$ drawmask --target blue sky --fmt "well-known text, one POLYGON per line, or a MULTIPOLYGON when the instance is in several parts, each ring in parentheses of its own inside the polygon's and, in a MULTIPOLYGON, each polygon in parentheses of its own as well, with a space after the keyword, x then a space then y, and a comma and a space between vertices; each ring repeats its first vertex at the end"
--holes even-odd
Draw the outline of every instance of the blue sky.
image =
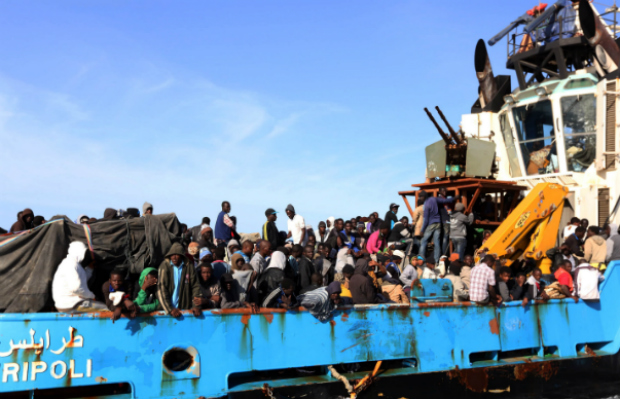
MULTIPOLYGON (((439 105, 455 128, 476 99, 477 87, 473 62, 475 43, 480 38, 487 40, 537 1, 446 1, 248 1, 35 1, 7 0, 0 2, 0 141, 0 226, 8 229, 25 206, 48 218, 56 214, 102 216, 104 208, 141 207, 144 200, 154 204, 155 213, 176 212, 180 220, 193 227, 203 216, 216 217, 222 200, 229 200, 242 232, 260 231, 267 206, 281 211, 278 227, 286 229, 284 207, 291 202, 310 225, 331 216, 348 218, 377 211, 383 216, 390 202, 403 203, 396 193, 424 180, 424 147, 440 139, 422 109, 439 105)), ((506 45, 503 41, 489 49, 495 73, 505 73, 506 45)))

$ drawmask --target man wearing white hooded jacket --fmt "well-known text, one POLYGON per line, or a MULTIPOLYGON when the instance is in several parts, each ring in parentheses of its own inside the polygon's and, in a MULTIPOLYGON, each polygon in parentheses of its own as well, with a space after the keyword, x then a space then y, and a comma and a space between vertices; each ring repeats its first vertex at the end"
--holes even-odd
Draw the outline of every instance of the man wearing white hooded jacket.
POLYGON ((95 301, 95 296, 89 289, 87 283, 93 272, 92 266, 83 267, 82 263, 89 265, 91 258, 91 254, 84 243, 77 241, 73 241, 69 246, 67 257, 61 262, 54 276, 52 287, 52 294, 55 306, 59 312, 86 312, 105 311, 109 310, 105 304, 100 302, 95 301))

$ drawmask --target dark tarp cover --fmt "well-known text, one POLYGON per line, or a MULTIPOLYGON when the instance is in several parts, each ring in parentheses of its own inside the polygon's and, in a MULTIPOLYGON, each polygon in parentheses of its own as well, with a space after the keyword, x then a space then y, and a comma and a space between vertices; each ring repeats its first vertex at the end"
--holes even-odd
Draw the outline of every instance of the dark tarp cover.
MULTIPOLYGON (((51 310, 53 305, 51 291, 53 277, 59 264, 67 255, 69 244, 73 241, 81 241, 88 245, 87 234, 83 225, 77 225, 64 216, 18 235, 0 237, 0 284, 3 288, 0 292, 0 311, 7 313, 27 313, 51 310)), ((91 289, 96 295, 100 294, 100 287, 109 277, 110 271, 115 268, 123 268, 132 274, 139 274, 146 267, 158 267, 173 243, 181 240, 181 225, 174 213, 121 220, 97 221, 89 225, 95 260, 95 273, 89 284, 91 289)))

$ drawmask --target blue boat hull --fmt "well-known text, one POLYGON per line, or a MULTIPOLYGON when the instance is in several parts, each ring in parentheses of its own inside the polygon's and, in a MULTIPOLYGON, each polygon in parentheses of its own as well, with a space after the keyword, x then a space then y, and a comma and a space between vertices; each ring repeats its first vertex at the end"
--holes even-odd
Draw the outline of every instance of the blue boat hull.
POLYGON ((133 320, 124 318, 112 324, 109 313, 77 315, 49 313, 0 315, 0 393, 47 389, 127 383, 130 390, 126 397, 145 398, 220 397, 235 392, 258 389, 266 382, 274 387, 299 385, 335 381, 326 372, 304 377, 286 377, 289 368, 386 361, 382 376, 389 376, 448 371, 465 382, 476 369, 519 364, 523 373, 534 370, 545 374, 544 363, 555 360, 574 359, 617 354, 620 343, 620 262, 615 262, 608 267, 599 302, 576 302, 571 299, 555 300, 523 307, 516 303, 499 307, 446 303, 420 303, 409 306, 372 305, 341 309, 329 323, 320 323, 306 311, 286 312, 275 310, 252 314, 242 311, 211 310, 198 319, 186 313, 179 320, 162 314, 144 315, 133 320), (189 362, 173 361, 173 353, 189 353, 189 362), (184 371, 172 371, 173 366, 181 366, 184 371))

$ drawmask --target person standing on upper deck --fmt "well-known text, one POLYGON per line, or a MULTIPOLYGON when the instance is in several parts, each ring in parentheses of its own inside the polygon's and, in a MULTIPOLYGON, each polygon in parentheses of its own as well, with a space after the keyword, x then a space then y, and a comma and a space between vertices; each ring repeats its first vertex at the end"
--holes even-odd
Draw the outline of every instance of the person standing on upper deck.
MULTIPOLYGON (((460 198, 460 196, 454 197, 450 199, 446 198, 447 192, 447 188, 443 187, 439 189, 437 198, 432 196, 427 199, 424 204, 423 225, 423 235, 420 247, 419 254, 424 257, 426 256, 426 246, 432 237, 434 245, 434 258, 438 260, 447 248, 442 248, 440 237, 442 233, 444 223, 448 223, 446 210, 444 208, 444 204, 449 204, 460 198)), ((448 232, 444 232, 446 235, 448 232)))
POLYGON ((222 211, 218 215, 215 227, 215 244, 217 245, 221 243, 228 243, 233 237, 233 232, 235 227, 233 222, 229 215, 231 208, 231 204, 227 201, 222 201, 222 211))
POLYGON ((399 205, 395 203, 391 203, 390 206, 389 210, 386 214, 384 220, 390 222, 390 228, 391 230, 398 221, 397 213, 399 209, 399 205))
POLYGON ((495 271, 489 266, 495 264, 495 258, 490 255, 486 255, 481 262, 472 269, 471 274, 471 283, 469 291, 471 301, 479 304, 498 303, 502 302, 501 296, 497 294, 494 287, 496 286, 495 271))
POLYGON ((303 247, 307 245, 306 228, 304 218, 300 215, 296 214, 293 205, 289 204, 286 208, 286 213, 289 219, 287 220, 288 230, 288 234, 287 238, 292 238, 294 244, 298 244, 303 247))

